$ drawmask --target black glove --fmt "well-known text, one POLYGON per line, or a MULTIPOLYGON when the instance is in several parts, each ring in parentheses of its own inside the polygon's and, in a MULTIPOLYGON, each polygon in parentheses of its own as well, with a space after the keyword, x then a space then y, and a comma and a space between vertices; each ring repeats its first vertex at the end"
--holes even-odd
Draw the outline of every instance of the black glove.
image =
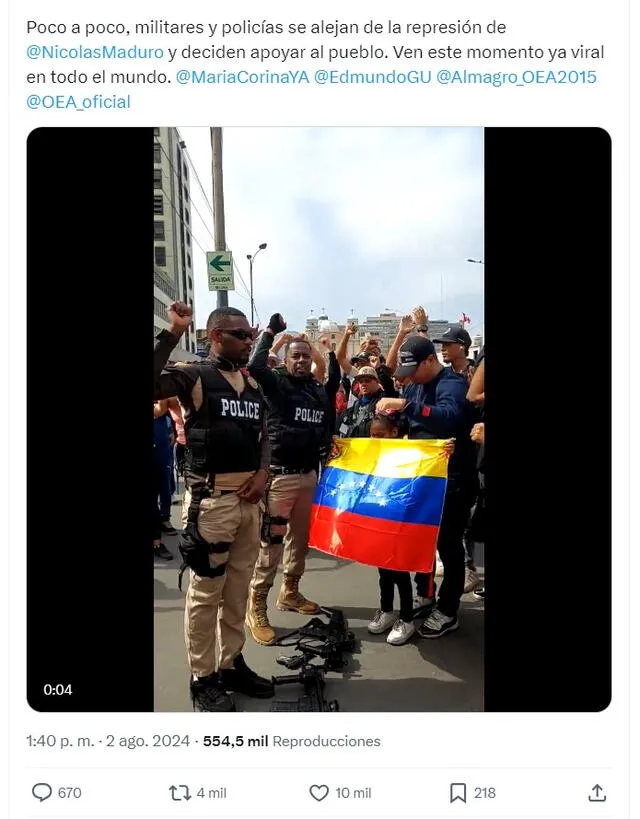
POLYGON ((271 315, 268 325, 268 329, 270 329, 275 335, 286 330, 286 324, 283 319, 279 313, 271 315))

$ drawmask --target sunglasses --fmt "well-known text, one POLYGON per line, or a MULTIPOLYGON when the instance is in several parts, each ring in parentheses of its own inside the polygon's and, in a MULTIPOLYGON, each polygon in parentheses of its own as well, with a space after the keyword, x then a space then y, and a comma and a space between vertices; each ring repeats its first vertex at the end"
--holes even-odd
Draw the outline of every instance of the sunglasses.
POLYGON ((237 329, 239 330, 220 330, 224 333, 230 335, 239 340, 242 341, 249 339, 253 340, 254 335, 253 331, 247 331, 237 329))

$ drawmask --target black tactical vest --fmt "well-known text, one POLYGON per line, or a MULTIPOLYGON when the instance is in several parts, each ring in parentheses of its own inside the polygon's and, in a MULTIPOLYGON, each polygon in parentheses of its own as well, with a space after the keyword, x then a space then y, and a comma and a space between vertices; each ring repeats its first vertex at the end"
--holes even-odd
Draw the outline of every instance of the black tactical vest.
POLYGON ((375 416, 375 408, 379 401, 384 396, 382 392, 371 399, 366 405, 362 405, 357 402, 347 410, 340 426, 340 434, 344 437, 370 437, 370 428, 375 416))
POLYGON ((278 402, 267 401, 267 421, 270 441, 272 446, 271 461, 272 465, 295 469, 310 469, 317 468, 321 449, 326 446, 329 440, 329 403, 324 387, 312 379, 296 379, 287 375, 278 375, 279 395, 278 402))
POLYGON ((198 367, 203 393, 203 402, 201 408, 189 416, 185 423, 186 447, 186 466, 189 471, 198 475, 205 475, 256 471, 260 465, 260 442, 264 413, 264 399, 261 391, 254 379, 244 376, 245 388, 240 396, 219 371, 214 363, 204 363, 198 367))

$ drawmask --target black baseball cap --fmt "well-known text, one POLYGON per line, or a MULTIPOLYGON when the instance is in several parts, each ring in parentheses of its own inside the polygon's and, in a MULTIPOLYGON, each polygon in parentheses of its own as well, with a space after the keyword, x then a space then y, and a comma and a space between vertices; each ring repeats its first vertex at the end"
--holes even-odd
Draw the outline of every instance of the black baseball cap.
POLYGON ((438 338, 433 340, 436 343, 457 343, 467 347, 472 347, 472 341, 467 331, 464 328, 455 326, 450 328, 438 338))
POLYGON ((351 358, 350 364, 354 366, 359 363, 368 364, 370 363, 370 353, 362 352, 357 355, 351 358))
POLYGON ((394 376, 402 378, 412 375, 420 364, 431 355, 435 355, 436 351, 434 345, 429 339, 416 335, 408 338, 401 346, 399 352, 399 361, 394 376))

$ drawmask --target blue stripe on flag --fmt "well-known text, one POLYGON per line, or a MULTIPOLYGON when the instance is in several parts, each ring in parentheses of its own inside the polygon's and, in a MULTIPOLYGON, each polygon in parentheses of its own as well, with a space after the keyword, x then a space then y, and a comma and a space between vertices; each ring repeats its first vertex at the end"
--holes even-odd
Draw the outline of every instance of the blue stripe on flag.
POLYGON ((342 511, 347 511, 372 518, 438 526, 440 522, 446 487, 446 479, 430 477, 406 478, 383 478, 331 467, 327 467, 323 474, 322 480, 316 491, 314 503, 342 511))

